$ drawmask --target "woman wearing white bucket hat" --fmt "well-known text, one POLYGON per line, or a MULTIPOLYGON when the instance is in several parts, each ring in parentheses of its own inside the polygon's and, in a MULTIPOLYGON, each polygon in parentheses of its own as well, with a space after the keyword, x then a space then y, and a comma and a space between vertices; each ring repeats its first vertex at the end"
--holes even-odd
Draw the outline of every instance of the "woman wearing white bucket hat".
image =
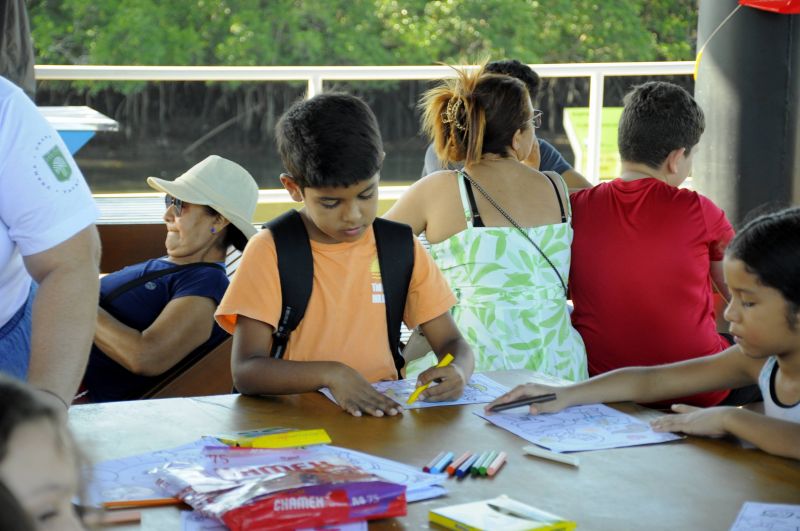
POLYGON ((228 335, 214 323, 213 313, 229 283, 223 264, 229 244, 241 250, 256 230, 251 223, 258 197, 258 188, 250 173, 234 162, 212 154, 172 182, 150 176, 147 181, 151 187, 165 193, 166 256, 126 267, 102 279, 96 334, 83 385, 90 401, 122 400, 139 398, 159 381, 159 377, 187 356, 210 350, 228 335))

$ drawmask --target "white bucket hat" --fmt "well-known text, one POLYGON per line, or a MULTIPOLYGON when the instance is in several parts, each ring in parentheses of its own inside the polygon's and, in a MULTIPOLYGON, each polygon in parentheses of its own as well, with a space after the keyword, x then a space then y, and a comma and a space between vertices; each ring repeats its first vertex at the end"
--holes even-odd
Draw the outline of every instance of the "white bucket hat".
POLYGON ((258 186, 250 173, 237 163, 215 155, 211 155, 191 168, 173 181, 169 181, 154 177, 148 177, 147 182, 150 187, 191 204, 206 205, 214 209, 240 230, 248 240, 258 231, 251 223, 258 200, 258 186))

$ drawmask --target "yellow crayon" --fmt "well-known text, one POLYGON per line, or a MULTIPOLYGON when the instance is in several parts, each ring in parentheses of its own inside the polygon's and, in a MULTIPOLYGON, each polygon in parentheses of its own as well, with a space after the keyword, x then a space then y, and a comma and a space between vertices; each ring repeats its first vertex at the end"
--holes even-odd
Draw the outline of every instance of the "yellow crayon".
MULTIPOLYGON (((420 394, 424 391, 429 387, 431 382, 419 387, 410 395, 407 401, 407 404, 412 404, 416 401, 420 394)), ((435 367, 444 367, 450 364, 450 362, 454 359, 452 355, 448 353, 443 358, 435 367)))

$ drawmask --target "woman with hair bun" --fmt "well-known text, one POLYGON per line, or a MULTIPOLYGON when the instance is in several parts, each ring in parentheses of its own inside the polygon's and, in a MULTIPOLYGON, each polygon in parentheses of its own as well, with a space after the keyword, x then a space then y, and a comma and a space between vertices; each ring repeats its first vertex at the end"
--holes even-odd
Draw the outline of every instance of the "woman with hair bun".
POLYGON ((445 162, 464 162, 464 170, 434 172, 412 185, 387 214, 386 218, 409 224, 417 235, 424 232, 431 245, 431 253, 460 301, 452 313, 457 324, 475 350, 477 371, 525 368, 574 381, 587 378, 585 345, 571 324, 566 300, 572 235, 570 206, 565 183, 557 173, 544 174, 524 164, 536 140, 534 129, 541 123, 541 112, 533 109, 525 83, 508 76, 485 73, 482 67, 470 72, 457 70, 457 76, 426 92, 422 99, 423 129, 434 142, 437 156, 445 162))

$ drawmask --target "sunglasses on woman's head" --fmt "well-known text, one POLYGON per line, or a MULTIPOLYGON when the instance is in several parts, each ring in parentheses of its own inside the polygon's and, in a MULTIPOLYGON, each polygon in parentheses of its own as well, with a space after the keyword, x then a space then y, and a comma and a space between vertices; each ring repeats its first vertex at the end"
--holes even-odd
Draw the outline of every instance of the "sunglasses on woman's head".
POLYGON ((180 218, 183 206, 183 201, 168 194, 164 197, 165 201, 165 205, 168 210, 171 205, 175 205, 175 215, 180 218))

